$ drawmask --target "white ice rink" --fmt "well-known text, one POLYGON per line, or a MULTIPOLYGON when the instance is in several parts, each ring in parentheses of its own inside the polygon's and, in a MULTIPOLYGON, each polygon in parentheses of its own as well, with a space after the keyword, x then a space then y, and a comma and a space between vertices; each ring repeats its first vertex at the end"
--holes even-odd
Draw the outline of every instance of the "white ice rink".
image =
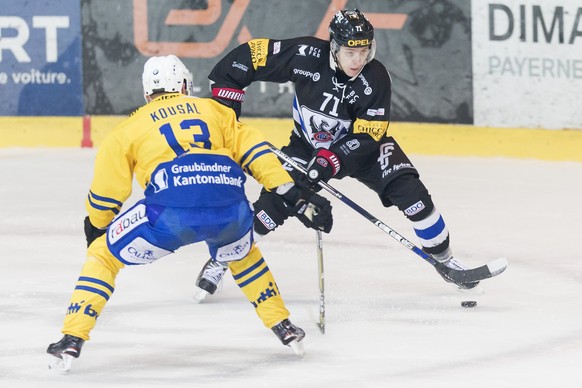
MULTIPOLYGON (((582 163, 548 162, 529 160, 412 156, 450 230, 455 255, 473 267, 499 257, 507 257, 510 263, 506 273, 482 283, 485 294, 475 297, 479 305, 472 310, 459 307, 465 296, 443 281, 434 269, 335 198, 335 224, 331 234, 324 237, 327 333, 321 336, 316 324, 318 317, 318 282, 314 233, 293 219, 260 244, 290 311, 292 321, 306 330, 304 359, 297 359, 260 321, 230 276, 219 294, 200 306, 192 302, 193 282, 208 255, 204 244, 187 247, 149 266, 125 268, 118 277, 115 292, 69 376, 54 375, 47 370, 46 346, 60 339, 61 323, 86 253, 82 222, 85 215, 84 201, 91 179, 94 150, 58 149, 2 149, 0 159, 0 387, 221 387, 254 388, 315 387, 319 388, 414 387, 449 388, 582 387, 582 163)), ((334 186, 412 241, 414 236, 406 219, 394 209, 383 209, 376 197, 353 180, 331 181, 334 186)), ((247 190, 254 200, 259 187, 253 182, 247 190)), ((136 191, 131 202, 142 195, 136 191)))

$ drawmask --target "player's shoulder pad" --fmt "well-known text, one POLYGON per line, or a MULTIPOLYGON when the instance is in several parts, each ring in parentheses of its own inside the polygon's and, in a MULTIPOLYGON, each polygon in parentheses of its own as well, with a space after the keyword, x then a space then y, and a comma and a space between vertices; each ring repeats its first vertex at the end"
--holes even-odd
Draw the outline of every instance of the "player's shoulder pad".
POLYGON ((277 54, 276 44, 283 44, 291 50, 296 50, 296 55, 307 57, 320 57, 329 50, 329 41, 324 40, 311 36, 303 36, 294 38, 279 40, 271 39, 273 46, 273 54, 277 54))
POLYGON ((383 83, 387 82, 391 85, 391 77, 388 71, 384 65, 379 61, 374 59, 365 66, 361 73, 361 75, 370 81, 377 83, 383 83))
MULTIPOLYGON (((380 62, 374 60, 366 65, 362 72, 358 75, 357 79, 353 82, 353 86, 357 93, 359 91, 363 92, 363 96, 360 95, 360 99, 365 96, 366 97, 378 96, 378 93, 383 94, 387 92, 390 93, 391 89, 391 78, 387 70, 380 62)), ((361 103, 364 101, 358 101, 361 103)))

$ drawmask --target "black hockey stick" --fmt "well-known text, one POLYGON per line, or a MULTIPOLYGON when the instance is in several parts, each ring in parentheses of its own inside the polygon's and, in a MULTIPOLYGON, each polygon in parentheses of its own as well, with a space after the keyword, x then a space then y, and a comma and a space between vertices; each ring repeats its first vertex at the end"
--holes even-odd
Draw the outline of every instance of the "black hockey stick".
MULTIPOLYGON (((367 211, 350 199, 325 182, 321 181, 317 183, 328 192, 367 219, 383 231, 430 264, 447 280, 464 288, 472 288, 471 283, 475 283, 485 279, 497 276, 505 270, 508 264, 507 259, 503 258, 496 259, 485 265, 471 269, 459 270, 448 267, 436 260, 429 254, 425 252, 367 211)), ((306 168, 294 160, 272 144, 268 143, 271 150, 274 154, 297 170, 305 174, 307 172, 306 168)))

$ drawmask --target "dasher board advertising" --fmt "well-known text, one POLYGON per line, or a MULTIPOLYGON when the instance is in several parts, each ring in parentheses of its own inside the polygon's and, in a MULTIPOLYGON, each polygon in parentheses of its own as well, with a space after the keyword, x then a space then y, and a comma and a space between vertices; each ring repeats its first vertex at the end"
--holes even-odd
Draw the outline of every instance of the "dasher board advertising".
POLYGON ((0 0, 0 77, 0 115, 9 116, 71 116, 83 114, 82 72, 80 5, 79 1, 62 0, 22 2, 18 1, 0 0))
POLYGON ((520 127, 554 129, 582 128, 582 112, 579 101, 582 88, 582 6, 580 2, 557 0, 520 1, 508 0, 484 1, 476 0, 472 2, 474 110, 474 124, 478 126, 505 127, 520 127))

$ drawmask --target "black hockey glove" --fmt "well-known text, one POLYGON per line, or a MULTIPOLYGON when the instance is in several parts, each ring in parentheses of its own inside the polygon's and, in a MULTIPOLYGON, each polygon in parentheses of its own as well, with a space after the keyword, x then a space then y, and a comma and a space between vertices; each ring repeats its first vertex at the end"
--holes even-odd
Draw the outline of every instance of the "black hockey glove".
POLYGON ((297 186, 302 189, 306 189, 314 192, 318 192, 323 188, 317 184, 310 181, 305 173, 294 170, 290 172, 289 172, 292 177, 293 178, 296 185, 297 186))
POLYGON ((282 196, 290 206, 290 214, 298 218, 306 227, 322 231, 326 233, 330 232, 333 224, 332 209, 331 203, 325 198, 309 190, 304 189, 294 186, 282 196))
POLYGON ((224 87, 220 87, 212 84, 212 98, 222 104, 231 108, 235 111, 237 119, 239 118, 241 113, 242 103, 245 97, 245 91, 239 89, 224 87))
POLYGON ((86 216, 84 220, 84 230, 86 238, 87 243, 87 247, 89 247, 93 241, 103 235, 106 231, 106 229, 100 229, 94 226, 90 221, 89 216, 86 216))
POLYGON ((263 190, 259 198, 254 204, 254 230, 261 235, 265 235, 283 224, 286 219, 290 216, 295 216, 307 227, 323 231, 327 233, 332 229, 333 222, 330 203, 327 199, 316 194, 311 191, 292 186, 285 194, 281 195, 263 190))
POLYGON ((254 212, 254 217, 253 226, 255 231, 261 235, 265 235, 283 224, 289 215, 287 210, 287 206, 282 198, 274 192, 270 192, 263 189, 258 200, 253 204, 254 212))
POLYGON ((307 167, 307 177, 309 181, 315 184, 321 181, 326 182, 340 171, 340 164, 339 159, 336 154, 326 149, 321 148, 315 150, 312 156, 312 158, 307 167))

